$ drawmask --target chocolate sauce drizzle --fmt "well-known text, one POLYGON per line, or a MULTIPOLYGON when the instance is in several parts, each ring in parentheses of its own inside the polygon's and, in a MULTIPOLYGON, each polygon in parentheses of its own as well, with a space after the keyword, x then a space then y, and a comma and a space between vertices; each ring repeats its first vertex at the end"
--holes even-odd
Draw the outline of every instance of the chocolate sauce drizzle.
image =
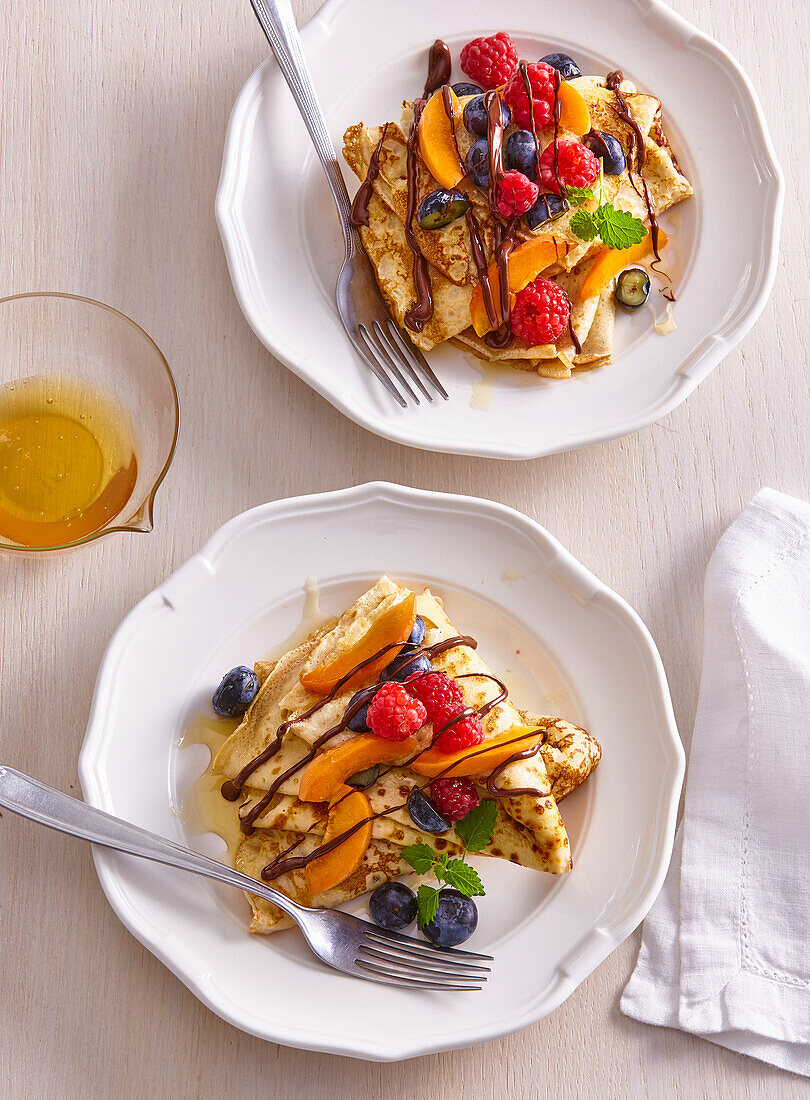
POLYGON ((357 228, 369 225, 369 202, 373 192, 373 184, 379 174, 380 167, 379 162, 383 144, 385 140, 389 124, 385 123, 378 143, 370 159, 366 175, 353 200, 349 219, 351 224, 357 228))
POLYGON ((434 307, 429 268, 413 230, 413 220, 416 210, 418 173, 417 150, 419 120, 425 105, 426 99, 422 98, 413 103, 413 120, 407 143, 406 175, 407 179, 407 206, 404 230, 406 239, 413 256, 413 280, 417 299, 405 314, 404 321, 406 327, 417 333, 423 331, 425 323, 433 316, 434 307))
POLYGON ((422 96, 425 100, 443 85, 447 84, 451 71, 451 56, 449 48, 443 40, 436 39, 430 50, 428 61, 428 72, 422 96))

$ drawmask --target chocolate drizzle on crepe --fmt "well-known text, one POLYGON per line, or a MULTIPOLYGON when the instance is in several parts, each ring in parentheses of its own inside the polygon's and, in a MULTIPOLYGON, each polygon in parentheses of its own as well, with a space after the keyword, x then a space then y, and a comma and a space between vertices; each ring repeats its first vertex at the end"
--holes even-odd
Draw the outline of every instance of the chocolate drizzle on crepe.
POLYGON ((383 144, 386 137, 389 123, 385 123, 379 140, 370 160, 366 175, 357 192, 352 203, 349 221, 356 228, 362 226, 369 227, 369 202, 373 193, 373 184, 379 174, 380 167, 379 162, 383 144))

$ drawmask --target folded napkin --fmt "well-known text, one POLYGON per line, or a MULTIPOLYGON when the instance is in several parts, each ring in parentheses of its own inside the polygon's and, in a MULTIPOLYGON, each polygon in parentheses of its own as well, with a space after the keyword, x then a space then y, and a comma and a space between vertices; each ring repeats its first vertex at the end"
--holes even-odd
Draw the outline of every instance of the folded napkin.
POLYGON ((764 489, 722 537, 708 566, 705 591, 705 651, 699 703, 690 755, 683 822, 676 838, 675 854, 663 888, 645 922, 638 962, 620 1003, 624 1014, 645 1022, 686 1030, 729 1048, 803 1075, 810 1075, 810 505, 764 489))

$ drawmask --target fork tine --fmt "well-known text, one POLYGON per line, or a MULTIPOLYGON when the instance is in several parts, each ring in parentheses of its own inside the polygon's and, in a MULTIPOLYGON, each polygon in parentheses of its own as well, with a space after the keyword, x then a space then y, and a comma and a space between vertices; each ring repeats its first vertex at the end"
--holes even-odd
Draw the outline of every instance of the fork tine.
POLYGON ((419 388, 429 402, 433 402, 433 397, 426 387, 412 364, 392 342, 379 322, 375 320, 374 325, 375 332, 393 361, 406 372, 408 376, 419 388))
POLYGON ((410 340, 406 342, 400 330, 393 321, 389 319, 388 326, 390 331, 399 344, 405 355, 410 357, 416 361, 440 394, 445 400, 449 400, 448 394, 422 353, 410 340))
MULTIPOLYGON (((373 349, 365 352, 358 341, 355 345, 357 350, 378 379, 401 406, 407 408, 408 404, 396 387, 384 369, 379 363, 373 349)), ((365 344, 369 343, 364 326, 359 325, 358 330, 365 344)))
POLYGON ((409 393, 415 403, 419 405, 420 401, 418 396, 402 374, 395 359, 388 351, 383 342, 374 330, 380 327, 377 322, 373 322, 372 331, 363 325, 359 326, 368 344, 372 349, 378 361, 385 367, 392 371, 402 387, 409 393))
POLYGON ((495 961, 493 956, 465 951, 455 948, 450 949, 436 947, 428 942, 424 944, 409 937, 368 924, 364 932, 366 939, 382 941, 384 946, 388 946, 387 941, 393 941, 403 950, 425 957, 434 957, 438 960, 449 962, 456 960, 460 962, 465 958, 487 962, 495 961))
POLYGON ((469 985, 455 984, 448 982, 430 981, 417 977, 409 978, 401 973, 397 973, 371 963, 365 963, 358 959, 355 964, 361 970, 378 976, 374 980, 387 979, 383 984, 397 985, 407 988, 416 988, 455 991, 476 991, 481 989, 481 985, 469 985))
POLYGON ((366 955, 387 964, 404 968, 408 973, 416 971, 425 974, 446 978, 465 979, 471 981, 480 981, 484 982, 488 980, 489 968, 467 966, 463 967, 457 964, 452 965, 453 974, 439 967, 431 965, 429 960, 419 960, 427 965, 419 965, 408 956, 398 956, 372 948, 362 943, 358 949, 364 952, 363 959, 367 962, 366 955))

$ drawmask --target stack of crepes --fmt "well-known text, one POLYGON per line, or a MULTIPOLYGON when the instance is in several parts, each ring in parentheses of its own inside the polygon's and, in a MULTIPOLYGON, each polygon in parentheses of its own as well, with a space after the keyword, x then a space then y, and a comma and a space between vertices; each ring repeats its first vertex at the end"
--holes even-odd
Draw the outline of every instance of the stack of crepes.
MULTIPOLYGON (((409 331, 412 341, 427 351, 446 341, 483 361, 504 361, 518 370, 535 371, 545 377, 570 377, 573 369, 594 368, 608 363, 612 358, 615 309, 613 279, 595 296, 582 297, 581 289, 603 247, 598 240, 585 242, 569 228, 573 209, 557 219, 543 224, 533 233, 521 229, 524 239, 540 236, 554 238, 556 260, 550 267, 533 274, 556 280, 565 290, 571 302, 571 324, 582 349, 578 353, 567 331, 557 343, 530 347, 518 338, 501 350, 490 348, 471 326, 471 300, 478 278, 464 217, 441 229, 424 231, 413 218, 413 232, 429 265, 435 311, 421 333, 409 331)), ((414 300, 413 257, 403 232, 407 209, 406 142, 412 119, 412 103, 404 102, 401 124, 389 123, 379 159, 380 168, 369 205, 369 226, 360 228, 361 239, 372 264, 386 305, 401 327, 414 300)), ((656 216, 694 193, 692 187, 679 170, 663 128, 661 104, 653 95, 640 93, 626 79, 618 86, 645 140, 645 161, 641 172, 656 216)), ((592 128, 616 137, 628 157, 635 136, 616 112, 616 97, 600 77, 582 76, 569 81, 586 102, 592 128)), ((605 198, 615 206, 647 222, 648 213, 638 172, 625 170, 619 175, 605 177, 605 198)), ((357 123, 345 131, 343 155, 355 174, 363 180, 384 128, 357 123)), ((458 186, 471 201, 490 263, 492 259, 492 217, 485 193, 465 178, 458 186)), ((417 174, 417 205, 439 185, 420 159, 417 174)), ((459 121, 454 129, 462 160, 475 139, 459 121)), ((543 149, 553 142, 552 123, 538 134, 543 149)), ((559 140, 578 140, 583 136, 560 128, 559 140)), ((595 210, 597 203, 591 199, 583 209, 595 210)), ((512 123, 505 132, 507 138, 517 127, 512 123)))
MULTIPOLYGON (((524 714, 507 698, 482 718, 486 741, 508 730, 529 724, 548 730, 548 741, 533 758, 511 763, 498 775, 498 789, 531 788, 548 794, 498 797, 498 818, 492 839, 481 854, 505 859, 525 867, 557 874, 569 871, 572 865, 569 840, 556 804, 580 784, 598 764, 602 750, 590 734, 561 720, 524 714)), ((353 650, 358 640, 395 605, 412 596, 409 590, 383 577, 337 620, 333 620, 275 662, 256 665, 262 687, 240 726, 227 740, 215 758, 214 771, 231 780, 274 741, 280 726, 310 709, 320 698, 301 684, 301 676, 353 650)), ((401 857, 402 848, 422 840, 449 854, 462 852, 463 845, 453 829, 439 837, 418 829, 403 804, 414 787, 425 784, 425 778, 404 767, 392 767, 364 791, 373 812, 394 811, 373 820, 372 837, 359 866, 336 886, 311 897, 303 870, 290 870, 271 881, 273 886, 302 903, 333 908, 411 870, 401 857)), ((235 867, 258 880, 267 865, 295 844, 294 856, 306 855, 323 843, 329 807, 327 803, 305 802, 298 797, 303 767, 284 780, 254 824, 254 831, 242 838, 235 856, 235 867)), ((321 735, 339 724, 358 684, 338 693, 310 717, 287 728, 278 751, 248 777, 239 809, 241 819, 264 797, 276 779, 304 758, 321 735)), ((438 599, 426 590, 416 597, 416 610, 426 624, 424 647, 458 635, 438 599)), ((434 667, 452 677, 490 672, 476 650, 461 644, 433 658, 434 667)), ((291 925, 290 919, 265 900, 249 895, 254 913, 250 931, 263 935, 291 925)), ((482 674, 460 679, 466 705, 478 708, 499 693, 494 682, 482 674)), ((323 753, 356 735, 346 728, 322 746, 323 753)), ((475 782, 484 783, 487 776, 475 776, 475 782)))

